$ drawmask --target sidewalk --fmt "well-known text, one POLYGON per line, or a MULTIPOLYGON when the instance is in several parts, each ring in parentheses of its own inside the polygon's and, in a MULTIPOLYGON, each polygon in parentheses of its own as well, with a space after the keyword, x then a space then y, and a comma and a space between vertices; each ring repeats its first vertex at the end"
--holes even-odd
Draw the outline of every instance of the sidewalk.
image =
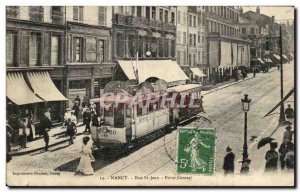
MULTIPOLYGON (((44 150, 45 145, 44 138, 42 137, 38 137, 36 140, 25 143, 27 148, 23 149, 20 148, 20 146, 12 146, 10 154, 11 156, 15 156, 22 155, 34 152, 41 150, 44 150)), ((53 128, 48 132, 49 134, 49 148, 69 141, 69 137, 65 135, 66 128, 62 128, 62 126, 58 126, 53 128)), ((77 132, 76 136, 82 135, 85 128, 85 126, 80 123, 79 123, 77 128, 77 132)))

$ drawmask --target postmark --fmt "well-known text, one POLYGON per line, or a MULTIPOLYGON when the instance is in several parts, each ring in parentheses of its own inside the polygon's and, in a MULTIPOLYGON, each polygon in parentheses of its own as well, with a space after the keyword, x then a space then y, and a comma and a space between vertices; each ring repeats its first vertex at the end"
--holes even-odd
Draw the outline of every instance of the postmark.
POLYGON ((179 129, 177 150, 178 148, 177 159, 178 162, 177 167, 177 172, 180 173, 200 174, 209 175, 214 175, 215 159, 215 129, 209 128, 201 128, 201 129, 193 127, 183 127, 179 129))

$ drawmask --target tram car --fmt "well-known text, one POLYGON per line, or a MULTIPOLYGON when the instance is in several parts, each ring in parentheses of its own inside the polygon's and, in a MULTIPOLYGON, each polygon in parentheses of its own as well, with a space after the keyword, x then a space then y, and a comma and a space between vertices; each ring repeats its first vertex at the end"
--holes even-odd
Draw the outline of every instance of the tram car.
POLYGON ((104 90, 105 97, 90 100, 93 102, 100 108, 101 123, 99 127, 92 127, 91 130, 92 137, 95 149, 105 147, 121 147, 124 151, 124 153, 128 153, 131 148, 140 144, 148 140, 152 140, 156 137, 160 136, 170 129, 176 127, 174 125, 183 120, 202 111, 201 94, 201 85, 197 84, 190 84, 180 85, 168 88, 167 83, 163 80, 159 79, 154 83, 144 82, 138 85, 133 85, 128 82, 114 81, 107 84, 104 90), (200 103, 201 107, 190 109, 188 105, 192 98, 195 104, 200 103))

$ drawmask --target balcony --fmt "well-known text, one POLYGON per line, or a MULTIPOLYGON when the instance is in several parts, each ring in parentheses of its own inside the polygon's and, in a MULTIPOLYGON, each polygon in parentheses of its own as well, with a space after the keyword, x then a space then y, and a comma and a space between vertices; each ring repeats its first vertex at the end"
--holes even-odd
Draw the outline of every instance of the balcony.
POLYGON ((170 23, 162 23, 161 21, 157 20, 151 20, 147 18, 143 17, 137 17, 115 14, 114 20, 114 24, 128 26, 136 27, 140 28, 149 29, 161 30, 172 33, 176 33, 176 27, 174 24, 170 23))

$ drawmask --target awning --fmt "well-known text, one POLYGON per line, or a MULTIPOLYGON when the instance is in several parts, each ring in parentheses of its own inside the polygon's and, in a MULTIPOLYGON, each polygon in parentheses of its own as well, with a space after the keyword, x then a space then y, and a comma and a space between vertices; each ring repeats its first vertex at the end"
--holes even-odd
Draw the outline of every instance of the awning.
POLYGON ((258 61, 262 64, 266 63, 260 58, 257 58, 258 61))
POLYGON ((202 86, 198 84, 186 84, 184 85, 180 85, 173 87, 168 88, 167 91, 168 92, 179 92, 177 93, 186 92, 195 92, 193 91, 198 90, 200 91, 202 86))
POLYGON ((137 62, 136 61, 124 60, 118 60, 118 62, 123 71, 128 78, 129 79, 136 79, 136 76, 134 70, 138 70, 138 79, 140 83, 145 81, 149 78, 152 77, 156 77, 156 78, 165 80, 167 83, 171 82, 180 81, 184 81, 189 79, 180 67, 176 62, 177 61, 167 60, 141 60, 137 62))
POLYGON ((195 75, 199 77, 205 77, 206 76, 203 72, 203 71, 198 68, 190 68, 191 70, 194 74, 195 75))
POLYGON ((27 75, 29 81, 35 93, 37 94, 46 101, 63 101, 68 100, 67 98, 62 95, 62 94, 56 87, 52 81, 48 72, 28 72, 27 75))
POLYGON ((274 57, 278 60, 280 60, 280 56, 276 54, 273 54, 274 57))
POLYGON ((269 58, 267 58, 263 60, 267 63, 272 63, 273 61, 269 58))
POLYGON ((285 60, 289 60, 288 59, 286 55, 282 55, 282 56, 285 60))
POLYGON ((22 74, 17 72, 11 72, 13 73, 8 73, 6 79, 6 85, 7 85, 6 89, 7 93, 6 94, 9 99, 13 102, 18 105, 30 104, 33 103, 44 102, 44 101, 36 96, 31 90, 26 83, 24 78, 22 74))

